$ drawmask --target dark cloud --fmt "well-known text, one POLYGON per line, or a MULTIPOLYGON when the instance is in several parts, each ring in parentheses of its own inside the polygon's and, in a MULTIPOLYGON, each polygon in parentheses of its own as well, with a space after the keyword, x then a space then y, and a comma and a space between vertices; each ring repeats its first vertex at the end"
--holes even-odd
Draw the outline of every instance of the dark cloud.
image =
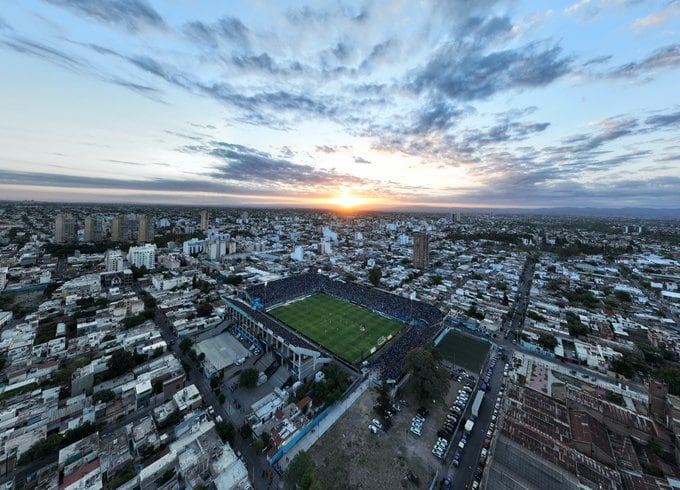
POLYGON ((132 82, 116 78, 112 78, 111 82, 120 86, 128 89, 150 98, 154 100, 161 101, 160 97, 157 97, 163 92, 153 87, 132 82))
POLYGON ((355 163, 368 164, 372 164, 372 162, 361 157, 354 156, 354 161, 355 163))
POLYGON ((561 50, 558 46, 546 47, 541 43, 532 43, 521 48, 493 52, 486 54, 480 51, 471 51, 466 54, 461 55, 457 46, 450 44, 439 50, 423 69, 417 74, 411 86, 416 92, 432 91, 453 100, 470 101, 487 98, 499 92, 515 88, 524 88, 545 86, 570 71, 571 59, 561 55, 561 50))
POLYGON ((183 27, 183 31, 191 40, 214 49, 219 47, 220 42, 224 41, 229 44, 240 47, 247 47, 249 44, 249 30, 239 19, 232 17, 223 17, 213 24, 209 24, 198 21, 188 23, 183 27))
POLYGON ((195 153, 203 153, 219 159, 223 164, 216 166, 210 176, 237 182, 248 182, 252 184, 280 187, 329 187, 334 188, 342 184, 362 184, 362 180, 356 177, 314 167, 310 165, 297 164, 285 159, 276 158, 265 152, 241 145, 214 141, 209 144, 185 147, 184 151, 195 153))
POLYGON ((218 48, 218 38, 216 33, 213 28, 202 22, 198 21, 194 21, 186 24, 183 28, 183 32, 191 39, 198 42, 198 43, 207 45, 212 48, 218 48))
POLYGON ((463 115, 466 111, 443 100, 432 100, 428 103, 423 105, 417 114, 415 124, 406 132, 415 133, 428 133, 433 130, 445 130, 449 129, 455 125, 459 117, 463 115))
POLYGON ((132 32, 138 32, 147 27, 160 28, 166 28, 164 20, 148 3, 142 0, 45 0, 51 3, 70 10, 78 14, 93 18, 101 22, 122 27, 132 32))
POLYGON ((4 46, 22 54, 27 54, 56 64, 72 71, 77 71, 85 67, 86 63, 83 59, 79 59, 56 48, 21 37, 14 37, 6 39, 0 39, 0 45, 4 46))
POLYGON ((249 40, 249 33, 248 29, 239 19, 232 17, 226 17, 219 20, 217 31, 222 38, 231 42, 244 46, 248 44, 249 40))
POLYGON ((362 61, 360 65, 360 69, 364 70, 373 68, 374 64, 375 64, 384 59, 395 46, 395 42, 392 40, 387 40, 377 44, 372 47, 370 52, 366 58, 362 61))
POLYGON ((463 145, 477 147, 491 145, 513 141, 521 141, 537 133, 542 132, 550 126, 549 122, 537 123, 525 123, 506 120, 502 123, 486 129, 468 131, 464 134, 463 141, 463 145))
POLYGON ((293 158, 296 156, 296 152, 295 152, 290 148, 291 147, 285 146, 281 148, 280 152, 280 156, 283 158, 293 158))
POLYGON ((331 50, 335 57, 342 61, 346 60, 350 56, 351 49, 346 43, 340 42, 331 50))
POLYGON ((648 117, 645 121, 646 124, 651 126, 655 129, 678 126, 680 126, 680 111, 673 113, 656 115, 648 117))
POLYGON ((159 191, 194 192, 241 193, 245 190, 243 186, 227 184, 210 180, 168 179, 161 178, 145 180, 136 180, 116 179, 75 175, 57 174, 34 172, 21 172, 0 170, 0 183, 12 185, 29 185, 47 187, 56 187, 98 189, 159 191))
POLYGON ((602 55, 604 56, 600 56, 592 58, 588 60, 583 63, 583 66, 587 66, 601 64, 605 63, 611 60, 614 57, 611 55, 602 55))
POLYGON ((647 57, 637 62, 632 62, 606 73, 605 76, 611 78, 635 78, 660 69, 672 69, 680 67, 680 43, 676 43, 660 48, 647 57))

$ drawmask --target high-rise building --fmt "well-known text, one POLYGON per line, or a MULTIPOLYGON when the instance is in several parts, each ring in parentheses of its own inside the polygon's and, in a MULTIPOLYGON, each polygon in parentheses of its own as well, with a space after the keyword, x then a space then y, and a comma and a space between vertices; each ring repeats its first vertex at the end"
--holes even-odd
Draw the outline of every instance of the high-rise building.
POLYGON ((84 238, 83 236, 85 242, 94 242, 102 240, 102 221, 98 218, 89 216, 84 219, 84 238))
POLYGON ((8 271, 8 267, 0 267, 0 291, 4 289, 6 285, 7 280, 6 282, 8 271))
POLYGON ((111 240, 115 242, 123 241, 124 229, 125 222, 123 216, 117 216, 112 219, 111 226, 111 240))
POLYGON ((413 264, 415 268, 424 269, 428 268, 429 264, 429 238, 427 233, 415 233, 413 236, 413 264))
POLYGON ((155 230, 153 220, 146 215, 143 214, 138 216, 138 230, 137 241, 140 243, 153 242, 155 230))
POLYGON ((148 244, 141 246, 134 246, 129 249, 127 258, 130 266, 139 268, 143 266, 150 270, 155 269, 155 260, 156 248, 155 244, 148 244))
POLYGON ((69 214, 60 214, 55 217, 55 241, 58 243, 72 242, 76 240, 76 227, 77 229, 76 221, 73 215, 69 214))
POLYGON ((113 272, 122 271, 124 268, 124 258, 123 254, 121 250, 108 250, 105 255, 105 264, 107 272, 113 272))
POLYGON ((200 214, 200 226, 202 230, 207 230, 209 227, 209 213, 207 210, 203 210, 200 214))

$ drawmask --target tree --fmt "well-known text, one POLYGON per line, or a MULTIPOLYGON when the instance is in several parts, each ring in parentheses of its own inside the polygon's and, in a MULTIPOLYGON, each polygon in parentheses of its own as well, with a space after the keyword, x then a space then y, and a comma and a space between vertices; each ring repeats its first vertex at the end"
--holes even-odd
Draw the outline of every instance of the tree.
POLYGON ((539 334, 538 344, 544 349, 552 352, 558 344, 558 342, 555 336, 548 334, 539 334))
POLYGON ((344 281, 347 282, 352 282, 356 280, 356 276, 354 276, 351 272, 350 274, 349 272, 344 275, 344 281))
POLYGON ((437 399, 441 399, 448 389, 449 379, 447 371, 441 364, 441 359, 437 352, 423 347, 419 347, 410 351, 406 357, 406 369, 412 373, 414 389, 416 396, 421 403, 425 404, 437 399))
POLYGON ((100 401, 107 403, 113 401, 116 397, 115 393, 113 391, 109 390, 103 390, 98 392, 93 395, 93 400, 95 404, 100 401))
POLYGON ((148 273, 148 268, 147 270, 146 266, 143 265, 140 267, 131 266, 131 270, 133 274, 133 279, 136 279, 135 280, 144 276, 148 273))
POLYGON ((239 285, 243 281, 243 277, 239 275, 229 275, 224 279, 224 283, 230 285, 239 285))
POLYGON ((185 338, 180 341, 179 346, 182 352, 185 354, 190 350, 193 345, 193 341, 189 338, 185 338))
POLYGON ((382 276, 382 271, 380 267, 376 266, 374 266, 369 272, 368 277, 369 281, 376 287, 380 285, 380 283, 382 276))
POLYGON ((159 379, 155 380, 152 386, 153 386, 153 391, 155 394, 159 394, 163 392, 163 380, 159 379))
POLYGON ((109 372, 113 373, 117 376, 124 374, 133 369, 136 365, 136 363, 133 354, 123 349, 118 349, 112 353, 112 357, 108 360, 107 365, 109 372))
POLYGON ((245 423, 240 427, 240 432, 241 436, 245 439, 249 439, 252 435, 253 433, 252 429, 250 425, 246 423, 245 423))
POLYGON ((655 377, 662 380, 668 384, 669 392, 674 395, 680 395, 680 369, 671 366, 668 366, 657 369, 654 373, 655 377))
POLYGON ((251 368, 247 368, 242 371, 239 378, 239 386, 245 388, 254 388, 256 385, 259 377, 259 373, 257 369, 251 368))
POLYGON ((630 303, 632 301, 632 297, 630 293, 626 291, 622 290, 617 290, 616 292, 615 290, 615 295, 618 300, 622 302, 630 303))
POLYGON ((635 370, 633 366, 625 357, 621 357, 612 360, 610 364, 611 370, 625 377, 626 378, 631 379, 635 374, 635 370))
POLYGON ((201 317, 209 317, 213 312, 213 308, 211 304, 209 303, 206 303, 199 305, 196 310, 198 316, 201 317))
POLYGON ((313 474, 315 465, 313 460, 309 454, 304 450, 297 453, 287 468, 284 474, 284 480, 288 485, 301 488, 303 490, 309 490, 314 480, 313 474))
POLYGON ((215 424, 217 432, 222 441, 226 443, 233 443, 235 435, 235 430, 234 425, 226 421, 222 421, 215 424))

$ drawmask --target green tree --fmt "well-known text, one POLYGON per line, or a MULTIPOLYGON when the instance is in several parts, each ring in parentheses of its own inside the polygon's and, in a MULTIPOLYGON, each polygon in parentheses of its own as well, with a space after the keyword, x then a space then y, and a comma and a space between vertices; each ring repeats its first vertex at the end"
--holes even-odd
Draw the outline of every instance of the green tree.
POLYGON ((380 283, 382 276, 382 271, 380 267, 376 266, 373 267, 373 268, 369 270, 368 278, 371 283, 376 287, 380 285, 380 283))
POLYGON ((314 471, 315 465, 313 459, 305 450, 298 452, 288 466, 283 476, 286 483, 291 486, 299 488, 303 490, 309 490, 314 481, 314 471))
POLYGON ((109 390, 103 390, 98 392, 93 395, 93 400, 95 404, 100 401, 107 403, 113 401, 116 397, 115 393, 113 391, 109 390))
POLYGON ((224 283, 226 284, 233 285, 239 285, 243 281, 243 277, 239 275, 229 275, 224 279, 224 283))
POLYGON ((423 347, 419 347, 410 351, 406 357, 406 369, 411 372, 413 379, 413 384, 415 393, 420 402, 425 404, 429 403, 433 400, 441 399, 448 389, 449 379, 447 371, 441 364, 441 360, 437 352, 423 347))
POLYGON ((629 292, 621 290, 617 290, 616 292, 615 290, 615 295, 618 300, 622 302, 630 303, 632 300, 631 294, 629 292))
POLYGON ((254 388, 258 382, 259 373, 256 369, 252 368, 247 368, 242 371, 239 377, 239 386, 245 388, 254 388))
POLYGON ((558 344, 557 338, 553 335, 547 334, 540 334, 538 340, 538 344, 544 349, 552 352, 558 344))
POLYGON ((123 349, 118 349, 112 353, 111 357, 107 363, 108 370, 118 376, 126 373, 132 370, 136 365, 136 363, 133 354, 123 349))
POLYGON ((631 379, 635 374, 635 370, 631 362, 625 357, 621 357, 612 360, 610 364, 611 370, 625 377, 626 378, 631 379))
POLYGON ((189 338, 185 338, 180 341, 179 346, 181 350, 186 355, 193 345, 193 341, 189 338))
POLYGON ((669 392, 674 395, 680 395, 680 369, 676 367, 671 366, 668 366, 657 369, 654 373, 655 377, 662 380, 667 383, 669 388, 669 392))
POLYGON ((222 441, 226 443, 233 443, 235 435, 235 430, 234 425, 226 421, 222 421, 215 424, 217 432, 222 441))
POLYGON ((253 436, 252 435, 253 433, 252 428, 249 424, 245 423, 244 423, 239 430, 241 435, 244 439, 248 439, 253 436))

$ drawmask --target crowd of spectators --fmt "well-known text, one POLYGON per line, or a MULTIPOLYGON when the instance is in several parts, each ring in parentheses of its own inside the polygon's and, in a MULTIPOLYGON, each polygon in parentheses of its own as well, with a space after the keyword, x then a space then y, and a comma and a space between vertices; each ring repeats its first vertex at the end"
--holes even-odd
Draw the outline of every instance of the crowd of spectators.
POLYGON ((439 329, 438 327, 433 327, 421 328, 411 327, 395 340, 389 344, 384 353, 379 358, 374 361, 373 366, 380 370, 382 380, 398 380, 403 372, 405 365, 406 356, 411 350, 425 345, 432 341, 439 329))
POLYGON ((275 335, 284 339, 288 344, 312 350, 316 350, 316 347, 300 336, 296 335, 287 328, 282 325, 279 321, 260 311, 254 310, 241 301, 236 300, 232 302, 246 314, 256 321, 260 323, 265 327, 272 331, 275 335))
POLYGON ((403 321, 427 325, 434 325, 442 320, 443 314, 439 309, 429 304, 395 295, 382 290, 349 282, 335 281, 323 275, 315 273, 305 273, 274 281, 267 284, 261 284, 250 287, 248 291, 252 305, 262 305, 266 308, 287 302, 300 297, 322 292, 350 302, 358 304, 374 311, 403 321))

